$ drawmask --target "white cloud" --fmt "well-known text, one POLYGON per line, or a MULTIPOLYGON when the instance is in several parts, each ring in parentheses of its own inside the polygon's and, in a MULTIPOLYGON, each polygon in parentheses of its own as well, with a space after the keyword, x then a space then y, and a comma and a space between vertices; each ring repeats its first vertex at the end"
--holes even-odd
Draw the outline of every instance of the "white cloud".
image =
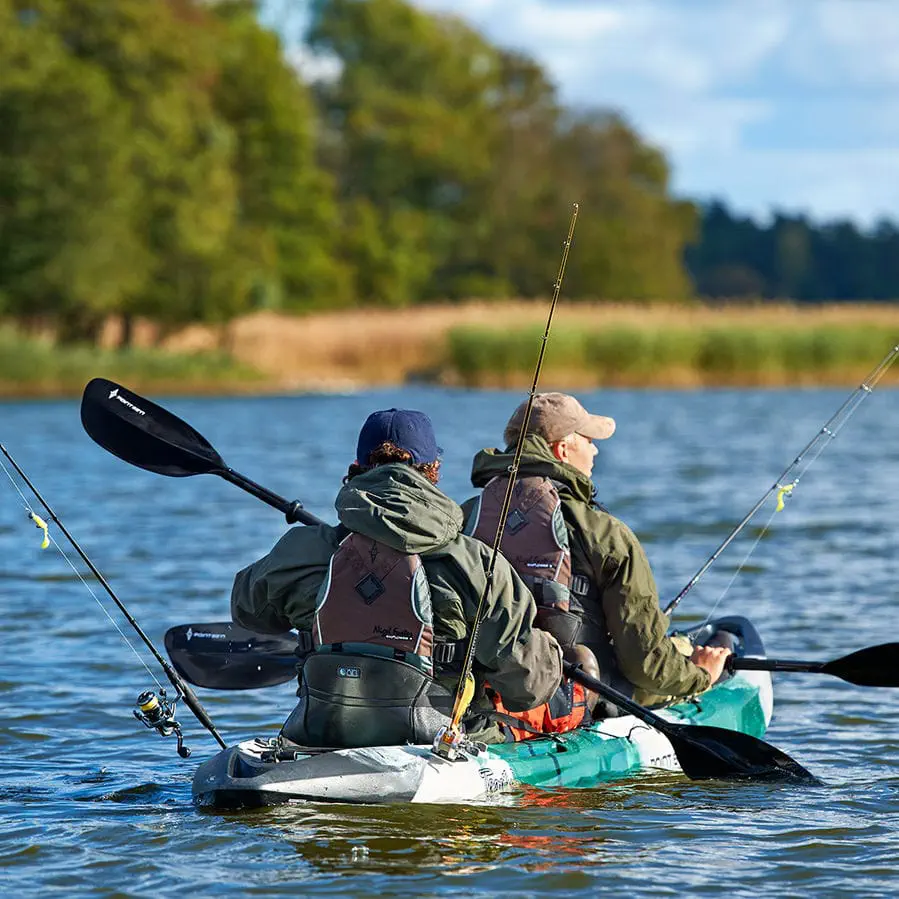
POLYGON ((460 14, 501 45, 525 49, 546 67, 567 103, 620 108, 647 139, 666 150, 674 167, 676 188, 688 194, 722 196, 745 209, 804 208, 818 217, 851 215, 868 223, 883 213, 899 218, 899 141, 899 105, 894 98, 899 81, 899 12, 895 0, 538 0, 413 0, 419 8, 460 14))
POLYGON ((899 18, 895 4, 889 5, 881 0, 824 0, 815 9, 811 22, 805 28, 796 28, 791 55, 793 72, 810 83, 844 87, 848 85, 864 88, 882 88, 899 86, 899 18))

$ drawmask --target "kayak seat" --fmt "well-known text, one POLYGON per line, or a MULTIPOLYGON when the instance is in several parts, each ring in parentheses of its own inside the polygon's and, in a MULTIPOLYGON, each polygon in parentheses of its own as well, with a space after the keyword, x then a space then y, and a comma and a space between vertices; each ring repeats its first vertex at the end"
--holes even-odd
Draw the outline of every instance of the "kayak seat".
POLYGON ((360 653, 328 653, 314 652, 307 658, 302 671, 297 705, 282 727, 282 736, 294 743, 306 746, 353 748, 376 746, 431 743, 441 727, 449 723, 453 700, 452 694, 416 667, 400 660, 360 653))

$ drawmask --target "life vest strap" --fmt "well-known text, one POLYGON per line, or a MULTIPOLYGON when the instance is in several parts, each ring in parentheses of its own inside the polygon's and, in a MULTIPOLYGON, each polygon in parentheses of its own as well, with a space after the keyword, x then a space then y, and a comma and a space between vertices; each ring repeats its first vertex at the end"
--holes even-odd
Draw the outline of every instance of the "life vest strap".
POLYGON ((430 660, 416 654, 404 651, 391 647, 368 643, 346 642, 339 642, 331 644, 325 644, 316 648, 315 652, 323 654, 336 653, 343 653, 390 659, 408 664, 416 668, 428 676, 432 676, 433 668, 430 660))
POLYGON ((467 639, 464 638, 457 641, 436 641, 433 647, 432 653, 432 657, 437 664, 446 665, 450 664, 465 653, 468 643, 467 639))
POLYGON ((570 586, 569 588, 572 594, 581 597, 585 596, 588 594, 590 587, 590 580, 585 576, 578 574, 573 574, 571 578, 570 586))

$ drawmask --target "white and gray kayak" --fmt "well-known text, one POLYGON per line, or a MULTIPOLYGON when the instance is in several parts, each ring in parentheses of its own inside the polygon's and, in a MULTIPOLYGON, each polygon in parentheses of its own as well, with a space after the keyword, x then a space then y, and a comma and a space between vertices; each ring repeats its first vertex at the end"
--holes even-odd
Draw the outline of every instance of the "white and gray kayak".
MULTIPOLYGON (((199 767, 193 782, 193 797, 199 805, 218 807, 260 806, 293 801, 324 801, 362 803, 502 803, 505 795, 528 785, 547 788, 586 788, 654 769, 681 770, 671 741, 660 731, 629 715, 605 719, 561 735, 463 750, 453 762, 435 755, 429 746, 386 746, 331 750, 283 750, 276 739, 252 739, 225 749, 199 767)), ((739 671, 698 697, 658 711, 659 716, 676 724, 713 726, 758 737, 763 736, 773 714, 773 690, 769 672, 739 671)), ((765 658, 763 645, 752 624, 742 617, 721 619, 705 626, 702 636, 723 630, 732 635, 736 654, 751 658, 765 658)))

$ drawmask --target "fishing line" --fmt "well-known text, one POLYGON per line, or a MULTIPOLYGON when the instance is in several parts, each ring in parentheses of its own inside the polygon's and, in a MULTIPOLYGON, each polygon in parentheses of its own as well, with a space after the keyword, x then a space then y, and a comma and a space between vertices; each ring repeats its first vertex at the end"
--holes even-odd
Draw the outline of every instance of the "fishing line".
MULTIPOLYGON (((884 357, 830 418, 744 518, 731 532, 674 599, 664 608, 664 613, 669 616, 710 567, 764 505, 772 495, 777 494, 777 504, 772 516, 784 508, 785 500, 792 495, 801 478, 850 419, 860 404, 873 392, 874 388, 899 355, 899 345, 894 345, 884 357), (812 456, 801 466, 809 452, 812 456)), ((745 563, 770 525, 770 518, 743 563, 745 563)), ((723 597, 723 593, 714 607, 716 608, 723 597)), ((731 587, 729 583, 725 592, 731 587)))
POLYGON ((710 621, 736 580, 763 539, 767 534, 776 515, 785 508, 785 500, 791 497, 800 480, 808 471, 821 455, 842 426, 846 423, 867 393, 857 391, 852 395, 860 397, 854 404, 838 426, 831 429, 824 427, 819 433, 819 437, 826 435, 827 440, 819 440, 820 446, 801 471, 789 484, 779 487, 775 506, 767 520, 760 530, 743 559, 737 567, 703 622, 703 626, 710 621))
POLYGON ((704 626, 710 622, 714 614, 740 574, 742 573, 750 558, 768 531, 773 520, 778 510, 774 509, 765 524, 761 529, 746 555, 735 570, 713 606, 700 626, 704 626))
POLYGON ((162 685, 144 658, 139 652, 83 575, 77 568, 65 550, 46 529, 46 525, 36 513, 0 458, 0 466, 12 486, 18 494, 29 517, 38 527, 44 530, 45 536, 41 548, 45 548, 48 543, 52 545, 66 562, 93 598, 103 613, 118 632, 124 642, 132 652, 159 689, 163 689, 162 685))
MULTIPOLYGON (((160 687, 160 696, 148 690, 140 694, 134 714, 143 724, 164 736, 175 734, 178 742, 177 749, 179 755, 186 759, 190 754, 190 749, 183 745, 183 737, 180 724, 175 718, 175 704, 181 698, 200 723, 208 730, 223 749, 228 747, 191 688, 160 653, 99 570, 93 563, 4 445, 0 442, 0 451, 52 520, 118 608, 160 666, 177 692, 177 697, 170 701, 166 698, 165 690, 160 687)), ((44 532, 46 542, 48 539, 47 526, 31 509, 27 499, 4 466, 4 471, 21 498, 30 517, 44 532)), ((96 596, 58 545, 58 549, 97 601, 96 596)), ((147 667, 143 659, 138 656, 143 666, 147 667)), ((120 633, 117 623, 110 618, 120 633)), ((155 682, 159 684, 155 676, 150 672, 155 682)))

